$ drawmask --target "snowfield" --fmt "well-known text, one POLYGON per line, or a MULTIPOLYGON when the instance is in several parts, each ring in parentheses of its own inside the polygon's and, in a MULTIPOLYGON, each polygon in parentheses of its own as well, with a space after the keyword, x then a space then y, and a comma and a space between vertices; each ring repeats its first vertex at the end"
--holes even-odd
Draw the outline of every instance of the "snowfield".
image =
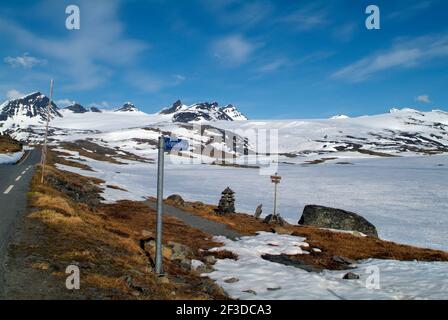
POLYGON ((396 261, 390 260, 367 260, 357 265, 355 269, 348 270, 359 275, 360 280, 345 280, 341 278, 349 271, 325 271, 321 273, 308 272, 301 269, 268 261, 261 258, 261 254, 306 254, 306 250, 300 249, 299 246, 307 248, 308 244, 304 238, 261 232, 257 236, 245 237, 235 241, 220 237, 215 239, 224 243, 224 247, 216 248, 228 250, 238 255, 238 260, 225 259, 217 261, 214 267, 215 271, 204 275, 213 279, 232 297, 236 299, 270 299, 274 300, 281 299, 314 300, 322 299, 335 300, 351 300, 392 299, 396 300, 427 299, 446 299, 448 295, 448 263, 433 262, 429 263, 396 261))
MULTIPOLYGON (((444 177, 448 176, 448 156, 417 157, 362 159, 351 159, 351 165, 340 165, 333 162, 310 166, 279 164, 278 172, 283 178, 279 186, 279 212, 288 221, 296 225, 306 204, 324 205, 353 211, 362 215, 376 226, 381 238, 412 245, 448 250, 448 181, 444 177)), ((263 211, 265 215, 271 213, 273 208, 273 187, 268 176, 262 176, 257 169, 231 168, 207 165, 182 165, 172 164, 169 156, 166 161, 165 182, 165 196, 176 193, 188 200, 217 204, 222 190, 229 186, 235 191, 237 211, 252 214, 259 203, 263 203, 263 211)), ((118 165, 80 157, 96 172, 83 171, 77 168, 57 165, 62 169, 105 180, 107 184, 120 186, 129 192, 106 188, 103 195, 109 202, 125 199, 139 200, 156 194, 156 165, 130 161, 127 165, 118 165)))

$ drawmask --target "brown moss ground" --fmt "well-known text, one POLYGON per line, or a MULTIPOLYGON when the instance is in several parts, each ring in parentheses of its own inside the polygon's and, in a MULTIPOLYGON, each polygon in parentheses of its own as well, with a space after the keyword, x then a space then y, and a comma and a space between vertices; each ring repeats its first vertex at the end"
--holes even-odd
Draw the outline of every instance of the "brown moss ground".
MULTIPOLYGON (((448 253, 442 251, 415 247, 382 240, 377 238, 356 236, 348 233, 337 232, 306 226, 292 225, 288 224, 282 227, 273 227, 250 215, 237 213, 229 215, 222 216, 215 214, 214 210, 217 206, 208 205, 198 202, 188 202, 181 208, 191 213, 213 221, 224 223, 233 229, 244 235, 253 235, 258 231, 285 233, 306 238, 306 242, 309 243, 311 248, 317 248, 322 250, 321 254, 311 251, 309 255, 302 255, 296 256, 296 259, 304 261, 316 267, 330 269, 340 269, 346 267, 332 260, 334 256, 338 256, 356 260, 361 260, 370 258, 409 261, 415 260, 420 261, 448 261, 448 253)), ((167 204, 176 205, 168 200, 167 200, 167 204)))
POLYGON ((22 150, 22 145, 19 141, 15 140, 9 136, 7 135, 0 135, 0 153, 11 153, 18 152, 22 150))
MULTIPOLYGON (((61 181, 79 191, 87 185, 95 185, 99 180, 54 169, 52 163, 58 159, 50 152, 45 186, 40 184, 40 169, 36 171, 31 183, 29 195, 30 213, 23 222, 21 238, 10 248, 10 265, 16 278, 26 277, 27 283, 20 286, 18 279, 11 293, 12 298, 103 299, 224 299, 228 298, 212 280, 200 277, 196 271, 184 271, 176 262, 164 259, 164 265, 170 283, 161 285, 159 280, 151 271, 151 265, 146 254, 140 245, 140 241, 155 229, 156 221, 155 212, 141 202, 123 201, 113 204, 102 204, 92 207, 89 199, 79 198, 58 190, 61 181), (66 267, 72 264, 79 265, 81 272, 81 289, 75 292, 65 289, 66 267), (58 181, 58 185, 53 185, 51 181, 58 181)), ((193 258, 204 260, 203 251, 221 245, 211 240, 209 235, 188 226, 174 218, 164 217, 164 243, 171 241, 187 245, 193 249, 193 258)), ((98 193, 100 189, 92 189, 90 193, 98 193)))

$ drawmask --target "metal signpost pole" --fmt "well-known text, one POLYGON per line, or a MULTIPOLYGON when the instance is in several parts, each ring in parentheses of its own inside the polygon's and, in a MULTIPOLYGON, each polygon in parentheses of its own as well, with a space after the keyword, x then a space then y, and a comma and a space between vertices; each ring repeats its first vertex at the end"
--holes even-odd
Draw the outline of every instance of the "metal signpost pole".
POLYGON ((274 182, 274 189, 275 187, 274 196, 274 217, 277 213, 277 182, 274 182))
POLYGON ((45 168, 46 162, 47 152, 47 148, 48 130, 50 118, 50 108, 52 104, 53 92, 53 79, 51 79, 50 86, 50 93, 49 104, 47 105, 46 114, 46 123, 44 139, 44 144, 42 152, 41 160, 41 164, 42 168, 41 167, 42 172, 41 177, 41 183, 44 183, 45 168))
POLYGON ((164 156, 165 146, 164 137, 160 135, 158 143, 158 166, 157 189, 157 224, 156 247, 156 263, 155 261, 156 274, 163 274, 162 259, 162 224, 163 202, 163 187, 164 165, 164 156))

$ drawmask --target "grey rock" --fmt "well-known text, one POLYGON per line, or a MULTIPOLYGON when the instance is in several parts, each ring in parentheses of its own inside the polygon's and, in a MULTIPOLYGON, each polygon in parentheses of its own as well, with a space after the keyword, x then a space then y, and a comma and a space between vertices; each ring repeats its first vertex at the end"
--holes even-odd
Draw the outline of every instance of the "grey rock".
POLYGON ((255 212, 254 217, 257 219, 259 219, 262 213, 262 204, 259 204, 256 209, 255 212))
POLYGON ((352 265, 357 263, 356 261, 348 258, 337 256, 333 256, 333 261, 344 264, 348 265, 352 265))
POLYGON ((272 225, 275 225, 282 226, 286 224, 286 221, 278 214, 275 215, 273 214, 269 215, 263 220, 263 224, 264 223, 272 225))
POLYGON ((184 200, 181 196, 177 194, 173 194, 168 197, 167 200, 170 200, 174 205, 179 206, 183 206, 185 205, 185 201, 184 200))
POLYGON ((211 265, 215 264, 217 260, 216 259, 214 256, 210 255, 205 257, 204 256, 205 263, 211 265))
POLYGON ((356 280, 360 279, 360 276, 359 275, 352 272, 348 272, 350 273, 345 274, 343 278, 343 279, 348 280, 356 280))
POLYGON ((355 213, 339 209, 315 205, 307 205, 304 209, 302 216, 298 223, 301 225, 307 225, 322 228, 328 228, 349 231, 357 231, 373 237, 379 237, 375 226, 361 216, 355 213))
POLYGON ((234 277, 224 280, 225 283, 230 283, 228 284, 239 282, 239 279, 234 277))

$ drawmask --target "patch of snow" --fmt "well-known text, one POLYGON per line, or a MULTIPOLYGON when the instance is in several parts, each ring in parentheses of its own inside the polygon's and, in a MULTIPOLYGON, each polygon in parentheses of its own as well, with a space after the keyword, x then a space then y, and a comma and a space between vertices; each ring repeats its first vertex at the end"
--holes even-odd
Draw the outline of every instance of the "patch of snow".
POLYGON ((350 271, 360 275, 360 280, 346 280, 342 279, 346 271, 325 271, 321 273, 308 272, 298 268, 268 261, 261 258, 261 255, 267 253, 276 255, 285 254, 301 254, 297 246, 306 244, 304 238, 261 232, 256 236, 244 237, 235 241, 219 237, 215 240, 223 242, 224 246, 213 250, 228 250, 238 255, 238 260, 224 259, 218 260, 214 266, 215 271, 205 275, 216 281, 233 299, 266 299, 279 300, 323 299, 338 300, 342 299, 357 300, 384 299, 448 299, 448 294, 448 263, 436 262, 407 262, 388 260, 366 260, 350 271), (224 280, 235 277, 238 281, 229 283, 224 280), (272 247, 272 243, 281 245, 272 247))
POLYGON ((24 155, 24 151, 19 151, 21 152, 11 153, 0 154, 0 164, 14 164, 18 162, 23 156, 24 155))

